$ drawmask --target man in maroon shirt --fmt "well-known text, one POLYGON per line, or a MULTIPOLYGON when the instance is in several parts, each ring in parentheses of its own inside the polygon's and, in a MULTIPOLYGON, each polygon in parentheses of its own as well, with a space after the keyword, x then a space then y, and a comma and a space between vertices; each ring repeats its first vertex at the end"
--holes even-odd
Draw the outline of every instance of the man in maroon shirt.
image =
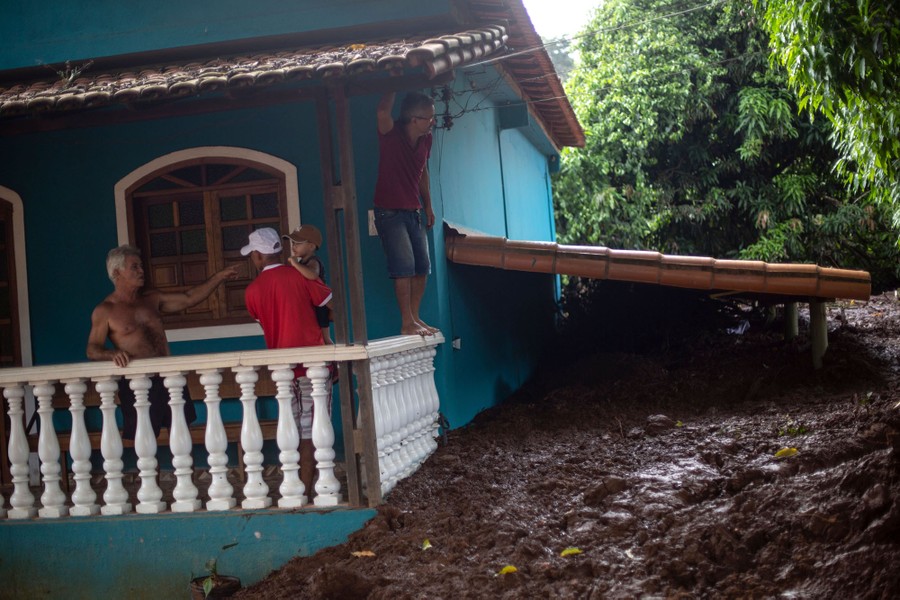
POLYGON ((432 209, 427 162, 430 155, 435 110, 431 97, 414 92, 407 94, 402 103, 400 118, 395 122, 391 114, 395 98, 394 92, 381 97, 377 110, 377 124, 380 154, 374 198, 375 223, 386 255, 389 275, 394 281, 396 296, 401 317, 401 335, 433 335, 437 330, 420 319, 419 310, 430 268, 428 245, 426 230, 434 225, 435 217, 432 209))

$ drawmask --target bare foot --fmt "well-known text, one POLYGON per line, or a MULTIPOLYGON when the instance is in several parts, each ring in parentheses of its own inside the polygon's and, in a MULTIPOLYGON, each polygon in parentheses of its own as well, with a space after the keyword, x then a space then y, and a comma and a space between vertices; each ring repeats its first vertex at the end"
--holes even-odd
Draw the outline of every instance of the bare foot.
POLYGON ((428 330, 432 335, 439 332, 440 330, 427 324, 423 321, 421 320, 417 320, 417 324, 421 327, 428 330))
POLYGON ((433 332, 429 328, 422 325, 418 323, 415 323, 401 327, 401 335, 418 335, 424 337, 433 335, 433 332))

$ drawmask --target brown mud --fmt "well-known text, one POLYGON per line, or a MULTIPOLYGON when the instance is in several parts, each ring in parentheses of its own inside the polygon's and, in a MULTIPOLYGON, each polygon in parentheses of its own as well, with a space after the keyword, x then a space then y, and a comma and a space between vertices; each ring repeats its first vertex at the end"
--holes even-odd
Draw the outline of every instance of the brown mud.
POLYGON ((874 297, 871 302, 829 305, 829 347, 823 370, 813 371, 801 322, 801 338, 786 344, 777 329, 751 327, 746 333, 706 332, 644 352, 600 352, 561 368, 549 369, 502 405, 479 415, 469 426, 449 432, 448 439, 418 472, 394 488, 374 519, 342 545, 293 561, 237 596, 241 598, 594 598, 670 597, 900 598, 900 305, 892 294, 874 297))

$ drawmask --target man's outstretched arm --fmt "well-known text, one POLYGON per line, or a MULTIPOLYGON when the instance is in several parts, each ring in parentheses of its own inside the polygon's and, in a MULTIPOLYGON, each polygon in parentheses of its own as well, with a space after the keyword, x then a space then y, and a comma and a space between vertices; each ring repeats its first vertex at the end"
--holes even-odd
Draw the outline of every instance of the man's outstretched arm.
POLYGON ((206 299, 223 281, 237 278, 237 266, 230 266, 218 272, 205 282, 201 284, 183 292, 160 292, 159 303, 159 310, 163 313, 172 313, 181 311, 194 306, 206 299))

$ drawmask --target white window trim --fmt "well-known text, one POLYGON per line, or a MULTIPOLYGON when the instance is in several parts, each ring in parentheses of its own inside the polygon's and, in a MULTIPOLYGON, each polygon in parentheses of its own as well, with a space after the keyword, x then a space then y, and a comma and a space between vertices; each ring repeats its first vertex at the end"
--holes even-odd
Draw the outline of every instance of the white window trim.
POLYGON ((30 327, 30 315, 28 287, 24 215, 24 206, 21 197, 11 189, 0 185, 0 198, 10 203, 13 209, 13 229, 18 309, 20 348, 22 363, 23 367, 32 366, 32 349, 30 327))
MULTIPOLYGON (((133 243, 128 237, 128 216, 126 208, 126 190, 147 175, 177 163, 199 158, 209 159, 226 158, 238 158, 263 164, 281 172, 285 179, 287 214, 289 231, 300 225, 300 207, 298 178, 296 165, 273 155, 245 148, 225 146, 207 146, 191 148, 170 153, 159 157, 139 167, 118 181, 114 187, 117 233, 119 244, 133 243)), ((258 323, 228 325, 173 329, 166 332, 168 341, 173 342, 240 337, 249 337, 262 335, 262 331, 258 323)), ((17 246, 16 253, 18 263, 19 255, 17 246)), ((25 231, 17 226, 16 231, 25 231)))

